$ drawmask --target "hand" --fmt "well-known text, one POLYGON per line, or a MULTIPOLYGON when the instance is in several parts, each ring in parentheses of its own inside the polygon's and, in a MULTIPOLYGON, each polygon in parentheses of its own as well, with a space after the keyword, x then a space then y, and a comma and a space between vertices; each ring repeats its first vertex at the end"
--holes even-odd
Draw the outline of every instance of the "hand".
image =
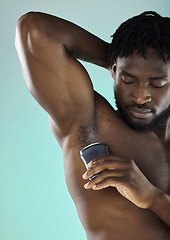
POLYGON ((95 174, 99 174, 83 186, 87 189, 100 190, 109 187, 116 187, 119 193, 124 197, 129 200, 137 206, 141 208, 145 208, 146 209, 151 207, 155 199, 159 193, 159 189, 152 185, 140 170, 136 164, 133 160, 109 155, 92 160, 88 165, 89 169, 83 176, 84 179, 89 179, 95 174))

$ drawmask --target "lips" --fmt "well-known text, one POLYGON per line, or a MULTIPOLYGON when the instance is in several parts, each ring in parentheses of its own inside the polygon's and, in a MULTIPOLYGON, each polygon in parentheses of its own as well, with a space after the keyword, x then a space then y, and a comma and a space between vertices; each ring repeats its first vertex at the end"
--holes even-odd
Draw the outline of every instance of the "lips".
POLYGON ((140 108, 130 108, 129 110, 132 116, 139 119, 145 119, 151 116, 152 115, 152 111, 150 109, 140 108))

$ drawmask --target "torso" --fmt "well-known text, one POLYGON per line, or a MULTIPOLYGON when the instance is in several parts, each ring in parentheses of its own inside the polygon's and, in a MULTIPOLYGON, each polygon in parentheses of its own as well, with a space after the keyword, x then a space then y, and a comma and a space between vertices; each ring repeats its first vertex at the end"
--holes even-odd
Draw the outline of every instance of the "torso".
MULTIPOLYGON (((80 126, 77 126, 77 129, 68 137, 63 146, 64 161, 66 180, 69 191, 77 208, 80 219, 87 234, 88 240, 152 240, 166 240, 170 239, 170 232, 167 227, 152 211, 139 208, 119 194, 115 188, 108 188, 100 191, 86 190, 84 188, 85 181, 81 178, 86 169, 80 157, 80 150, 86 145, 88 141, 84 142, 79 141, 79 136, 78 134, 80 126)), ((169 142, 165 146, 153 132, 136 132, 130 129, 120 118, 110 105, 96 94, 96 122, 98 131, 97 138, 98 141, 103 142, 108 146, 110 154, 117 156, 132 158, 150 182, 160 189, 167 193, 170 193, 170 161, 169 142)), ((55 127, 55 123, 51 120, 51 127, 54 134, 56 137, 55 127)))

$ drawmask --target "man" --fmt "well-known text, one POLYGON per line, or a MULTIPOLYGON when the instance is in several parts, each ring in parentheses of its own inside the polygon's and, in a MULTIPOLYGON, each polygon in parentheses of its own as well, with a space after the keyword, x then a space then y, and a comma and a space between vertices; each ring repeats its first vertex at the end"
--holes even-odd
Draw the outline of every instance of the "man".
POLYGON ((18 21, 16 35, 16 46, 22 67, 23 72, 28 88, 33 96, 48 113, 50 117, 50 126, 63 151, 67 186, 76 206, 80 219, 87 234, 87 240, 152 240, 164 240, 170 239, 170 121, 169 115, 170 111, 170 63, 169 59, 170 53, 170 19, 162 17, 154 12, 146 12, 127 21, 121 25, 115 33, 111 44, 105 42, 83 29, 65 20, 47 14, 30 12, 25 15, 18 21), (103 97, 93 90, 91 79, 84 68, 77 59, 88 61, 109 70, 115 82, 115 91, 118 111, 115 111, 103 97), (104 142, 108 147, 110 155, 92 160, 89 164, 89 170, 85 173, 85 166, 80 157, 80 150, 87 145, 95 142, 104 142), (96 173, 100 173, 90 181, 89 179, 96 173))

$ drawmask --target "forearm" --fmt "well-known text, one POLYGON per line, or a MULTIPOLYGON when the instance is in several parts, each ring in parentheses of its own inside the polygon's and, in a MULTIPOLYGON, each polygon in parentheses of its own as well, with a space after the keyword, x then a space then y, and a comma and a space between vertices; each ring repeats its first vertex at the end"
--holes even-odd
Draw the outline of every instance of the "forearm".
MULTIPOLYGON (((48 43, 51 41, 53 44, 55 42, 63 45, 66 50, 71 56, 85 61, 90 62, 105 68, 109 69, 110 62, 108 56, 110 44, 102 40, 89 32, 78 26, 70 22, 65 20, 48 14, 42 13, 37 13, 31 12, 22 17, 26 19, 28 27, 29 25, 33 26, 39 31, 41 35, 41 39, 48 38, 48 43)), ((31 33, 35 33, 34 29, 31 33)))
POLYGON ((162 221, 170 227, 170 196, 163 192, 159 190, 158 189, 158 194, 154 201, 153 202, 152 206, 150 208, 162 221))

